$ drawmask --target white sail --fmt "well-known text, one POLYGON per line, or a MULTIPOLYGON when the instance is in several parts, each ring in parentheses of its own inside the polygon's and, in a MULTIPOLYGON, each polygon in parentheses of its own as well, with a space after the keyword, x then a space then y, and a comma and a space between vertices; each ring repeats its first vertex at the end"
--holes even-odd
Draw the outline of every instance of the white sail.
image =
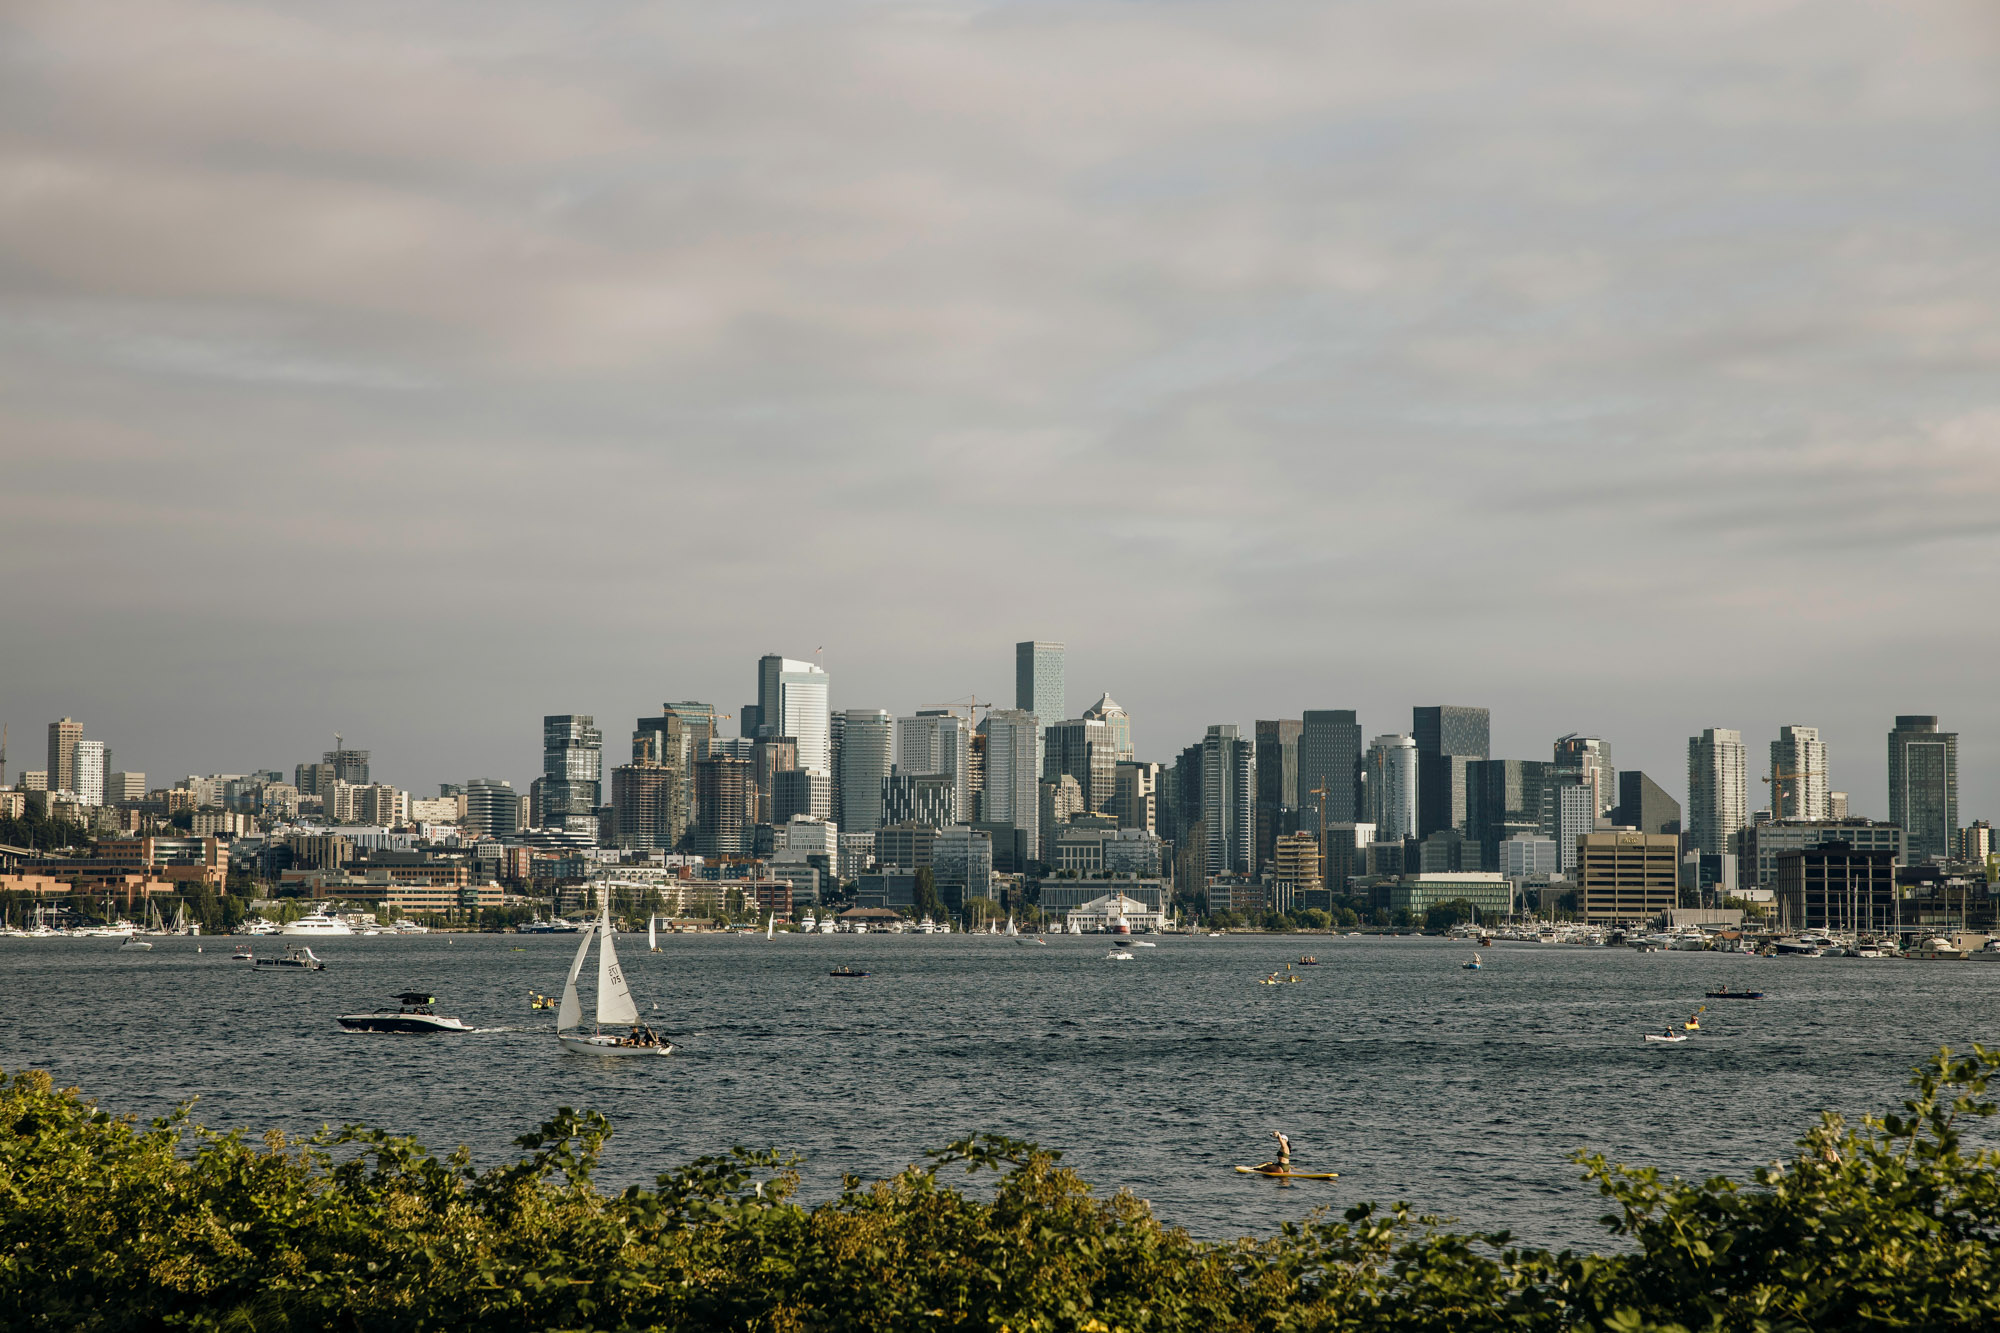
POLYGON ((649 915, 648 931, 649 949, 654 952, 658 952, 657 935, 657 915, 649 915))
POLYGON ((593 923, 583 929, 580 944, 568 974, 557 1018, 558 1031, 568 1030, 581 1024, 582 1011, 576 983, 586 957, 595 927, 593 923))
POLYGON ((604 912, 601 936, 596 1017, 598 1025, 630 1026, 638 1023, 638 1013, 617 960, 609 920, 607 902, 604 912))
POLYGON ((767 921, 767 941, 774 939, 775 917, 775 912, 772 910, 767 921))

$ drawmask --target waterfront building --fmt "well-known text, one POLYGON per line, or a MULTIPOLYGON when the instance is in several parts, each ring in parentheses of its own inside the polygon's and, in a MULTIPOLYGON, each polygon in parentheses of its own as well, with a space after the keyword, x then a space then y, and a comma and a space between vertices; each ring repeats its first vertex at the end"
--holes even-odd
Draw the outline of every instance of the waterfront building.
POLYGON ((1642 832, 1678 835, 1682 830, 1682 815, 1680 803, 1639 770, 1626 770, 1618 774, 1619 801, 1612 813, 1611 822, 1615 825, 1630 827, 1642 832))
POLYGON ((1253 857, 1255 768, 1255 742, 1241 738, 1236 724, 1217 724, 1207 727, 1201 762, 1203 780, 1200 817, 1205 827, 1208 871, 1211 875, 1226 873, 1251 874, 1253 857))
POLYGON ((1475 908, 1483 920, 1509 915, 1515 910, 1514 885, 1498 872, 1460 871, 1454 872, 1406 874, 1386 885, 1378 896, 1391 911, 1406 911, 1418 919, 1435 906, 1463 900, 1475 908))
POLYGON ((1122 828, 1140 829, 1150 833, 1158 833, 1157 803, 1163 768, 1159 763, 1128 760, 1116 764, 1113 780, 1113 795, 1109 810, 1122 828))
POLYGON ((1710 727, 1688 741, 1688 831, 1695 850, 1712 853, 1731 852, 1733 836, 1749 822, 1745 752, 1740 732, 1732 729, 1710 727))
POLYGON ((1167 918, 1165 912, 1133 896, 1138 886, 1119 881, 1110 892, 1066 911, 1065 924, 1074 922, 1083 933, 1092 934, 1111 930, 1114 919, 1121 918, 1137 933, 1157 933, 1166 930, 1167 918))
POLYGON ((1557 739, 1553 747, 1553 762, 1559 770, 1570 770, 1580 774, 1583 784, 1591 788, 1595 796, 1596 814, 1608 812, 1617 801, 1616 772, 1612 765, 1608 743, 1599 738, 1578 735, 1573 733, 1557 739))
POLYGON ((986 777, 982 812, 984 824, 1005 824, 1022 831, 1027 856, 1039 852, 1040 806, 1039 774, 1040 722, 1031 710, 990 710, 984 724, 987 730, 986 777))
POLYGON ((1908 843, 1906 831, 1891 823, 1855 818, 1843 820, 1763 822, 1751 825, 1738 832, 1735 849, 1743 888, 1769 889, 1775 884, 1780 858, 1789 851, 1814 849, 1827 842, 1839 842, 1861 852, 1885 852, 1900 864, 1906 860, 1908 843))
POLYGON ((1039 905, 1044 918, 1066 924, 1070 914, 1085 908, 1109 896, 1118 895, 1139 903, 1143 911, 1164 917, 1171 910, 1171 890, 1161 879, 1111 880, 1101 878, 1047 879, 1041 887, 1039 905))
POLYGON ((968 815, 971 808, 970 760, 971 726, 967 719, 947 709, 921 710, 913 716, 896 719, 896 766, 901 773, 946 775, 954 783, 954 811, 968 815))
POLYGON ((1297 802, 1300 812, 1300 827, 1317 832, 1322 818, 1321 802, 1325 802, 1324 818, 1328 825, 1367 820, 1363 789, 1362 732, 1354 710, 1309 710, 1303 713, 1297 744, 1297 802))
POLYGON ((1083 712, 1082 718, 1104 722, 1112 739, 1114 763, 1128 762, 1135 759, 1129 714, 1105 692, 1097 702, 1083 712))
POLYGON ((1579 837, 1576 859, 1580 919, 1592 924, 1636 924, 1676 908, 1679 902, 1679 841, 1675 836, 1618 830, 1588 832, 1579 837))
POLYGON ((952 775, 927 773, 907 774, 898 769, 882 781, 882 812, 885 826, 914 821, 924 823, 936 828, 959 822, 957 802, 958 784, 952 775))
POLYGON ((72 789, 80 805, 97 808, 105 804, 106 766, 108 752, 104 742, 79 739, 74 744, 72 755, 72 789))
POLYGON ((1471 761, 1466 768, 1467 800, 1467 836, 1480 847, 1480 869, 1500 870, 1500 847, 1514 836, 1537 834, 1545 828, 1544 808, 1547 790, 1558 768, 1554 761, 1488 759, 1471 761))
POLYGON ((48 756, 46 774, 47 789, 62 792, 75 792, 75 744, 83 738, 82 725, 66 715, 58 721, 48 724, 48 756))
POLYGON ((566 815, 591 816, 601 803, 602 763, 602 736, 591 715, 548 715, 543 718, 543 760, 539 794, 540 808, 536 826, 564 827, 566 815))
POLYGON ((1793 725, 1780 727, 1778 739, 1769 746, 1772 818, 1780 820, 1823 820, 1828 818, 1828 772, 1826 747, 1816 728, 1793 725))
POLYGON ((1898 715, 1888 738, 1888 789, 1891 821, 1906 830, 1908 859, 1912 863, 1949 858, 1956 840, 1958 809, 1956 759, 1957 733, 1940 731, 1936 715, 1898 715))
POLYGON ((954 911, 962 910, 966 898, 991 898, 993 886, 993 843, 989 832, 961 823, 948 826, 940 830, 932 847, 932 863, 935 885, 946 906, 954 911))
POLYGON ((1480 707, 1456 706, 1422 706, 1413 709, 1413 737, 1418 759, 1416 836, 1423 837, 1440 828, 1464 829, 1466 814, 1466 771, 1468 762, 1490 758, 1490 710, 1480 707))
POLYGON ((1387 734, 1376 737, 1367 754, 1367 784, 1374 801, 1372 822, 1376 825, 1378 842, 1398 842, 1416 835, 1419 827, 1419 790, 1421 779, 1421 757, 1414 739, 1409 735, 1387 734))
POLYGON ((517 833, 520 827, 520 798, 507 780, 474 778, 464 784, 465 812, 460 824, 469 835, 504 839, 517 833))
POLYGON ((841 767, 839 824, 843 829, 853 833, 869 833, 883 824, 882 783, 891 774, 895 761, 894 737, 895 725, 892 716, 883 709, 848 709, 844 714, 841 767))
POLYGON ((1254 864, 1260 871, 1273 863, 1277 838, 1297 827, 1299 805, 1298 750, 1302 720, 1258 720, 1254 724, 1256 751, 1255 831, 1256 847, 1254 864))
POLYGON ((754 729, 744 734, 754 736, 761 733, 792 738, 797 744, 797 767, 831 777, 830 678, 818 665, 769 653, 758 661, 758 695, 754 729))
POLYGON ((1837 838, 1809 847, 1789 848, 1777 855, 1773 882, 1779 928, 1790 931, 1820 930, 1872 934, 1899 930, 1901 922, 1897 900, 1895 854, 1883 848, 1857 848, 1837 838))
POLYGON ((1062 721, 1045 729, 1042 779, 1046 782, 1068 775, 1076 780, 1086 810, 1097 811, 1108 809, 1115 791, 1115 740, 1107 723, 1100 719, 1081 718, 1062 721))

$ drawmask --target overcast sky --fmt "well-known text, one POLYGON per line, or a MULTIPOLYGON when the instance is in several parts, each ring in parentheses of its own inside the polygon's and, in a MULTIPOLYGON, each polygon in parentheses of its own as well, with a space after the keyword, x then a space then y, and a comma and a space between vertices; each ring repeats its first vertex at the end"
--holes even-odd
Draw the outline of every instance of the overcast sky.
POLYGON ((741 705, 760 653, 825 654, 837 706, 911 710, 974 694, 1011 704, 1014 640, 1066 640, 1072 712, 1108 689, 1131 710, 1141 757, 1169 759, 1207 724, 1354 706, 1369 733, 1408 729, 1413 703, 1489 705, 1497 756, 1545 758, 1557 733, 1591 731, 1680 794, 1688 734, 1711 724, 1743 729, 1756 768, 1779 723, 1819 724, 1859 812, 1884 812, 1884 734, 1896 712, 1936 712, 1961 732, 1962 819, 1994 814, 2000 787, 1995 567, 2000 510, 2000 24, 1991 5, 1896 3, 887 4, 20 3, 0 11, 0 718, 11 724, 10 773, 42 765, 47 721, 69 713, 150 778, 296 764, 346 736, 398 785, 536 774, 541 713, 594 712, 618 763, 634 718, 672 697, 741 705))

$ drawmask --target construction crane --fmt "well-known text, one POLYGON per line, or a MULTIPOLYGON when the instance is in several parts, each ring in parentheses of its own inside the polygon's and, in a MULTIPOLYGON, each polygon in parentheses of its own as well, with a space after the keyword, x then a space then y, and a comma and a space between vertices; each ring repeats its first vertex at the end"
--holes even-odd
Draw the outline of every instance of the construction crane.
MULTIPOLYGON (((1774 823, 1784 819, 1782 808, 1784 796, 1787 792, 1785 780, 1800 778, 1802 770, 1785 770, 1774 761, 1771 775, 1759 779, 1772 787, 1771 814, 1774 823)), ((1806 814, 1801 803, 1798 818, 1805 818, 1806 814)), ((1795 787, 1789 793, 1795 797, 1800 794, 1795 787)))
POLYGON ((974 692, 964 698, 941 704, 932 705, 928 707, 940 708, 956 713, 959 708, 964 708, 969 729, 976 730, 975 712, 979 709, 991 710, 995 705, 992 700, 980 701, 974 692))
POLYGON ((1320 798, 1318 802, 1320 827, 1319 837, 1320 878, 1322 888, 1331 891, 1331 886, 1327 870, 1328 850, 1326 827, 1326 799, 1330 794, 1331 789, 1326 785, 1326 778, 1323 774, 1320 786, 1309 790, 1309 794, 1320 798))

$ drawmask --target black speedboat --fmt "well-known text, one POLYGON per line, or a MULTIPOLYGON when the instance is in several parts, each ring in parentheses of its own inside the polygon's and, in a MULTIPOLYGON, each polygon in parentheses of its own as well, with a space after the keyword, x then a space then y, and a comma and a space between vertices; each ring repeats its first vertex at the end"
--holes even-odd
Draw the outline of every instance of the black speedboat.
POLYGON ((1715 999, 1734 999, 1757 1000, 1765 998, 1765 992, 1750 990, 1730 990, 1726 988, 1718 990, 1710 990, 1704 993, 1706 998, 1715 999))
POLYGON ((421 992, 403 992, 394 997, 399 1003, 399 1009, 339 1016, 338 1022, 348 1030, 391 1033, 431 1033, 472 1031, 472 1027, 458 1018, 438 1015, 434 1008, 434 997, 421 992))

